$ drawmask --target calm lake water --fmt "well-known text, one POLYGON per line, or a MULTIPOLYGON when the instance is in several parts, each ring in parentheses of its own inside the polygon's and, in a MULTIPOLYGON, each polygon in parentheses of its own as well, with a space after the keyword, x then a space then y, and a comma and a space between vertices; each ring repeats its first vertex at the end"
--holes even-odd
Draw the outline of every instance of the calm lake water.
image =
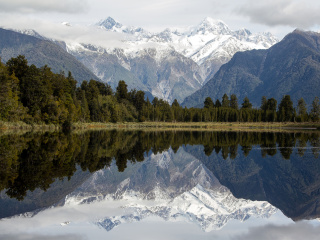
POLYGON ((81 133, 64 134, 59 132, 42 134, 0 135, 0 239, 181 239, 320 239, 320 132, 303 132, 281 133, 259 132, 241 132, 159 131, 155 132, 131 131, 90 131, 81 133))

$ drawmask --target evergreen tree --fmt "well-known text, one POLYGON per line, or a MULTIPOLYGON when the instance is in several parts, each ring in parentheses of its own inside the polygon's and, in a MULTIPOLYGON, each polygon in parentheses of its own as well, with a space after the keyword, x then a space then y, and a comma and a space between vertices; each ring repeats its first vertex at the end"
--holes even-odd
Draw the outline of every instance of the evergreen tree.
POLYGON ((173 104, 172 102, 172 107, 180 107, 179 103, 178 103, 177 99, 174 99, 173 104))
POLYGON ((252 105, 249 100, 248 97, 245 97, 243 100, 242 106, 241 109, 252 109, 252 105))
POLYGON ((16 121, 21 120, 26 117, 26 113, 27 109, 23 107, 22 103, 19 100, 19 79, 13 74, 9 76, 8 72, 4 65, 0 61, 0 120, 5 121, 16 121))
POLYGON ((316 96, 312 103, 312 108, 310 112, 310 116, 313 122, 316 122, 320 120, 320 109, 319 98, 317 97, 316 96))
POLYGON ((238 102, 237 98, 235 94, 232 94, 230 98, 230 107, 236 110, 238 110, 238 102))
POLYGON ((204 108, 208 108, 207 109, 215 107, 214 106, 214 104, 211 98, 209 97, 207 97, 204 102, 204 108))
POLYGON ((289 95, 285 95, 282 99, 282 100, 279 105, 279 120, 282 121, 292 121, 292 120, 294 113, 293 103, 289 95))
POLYGON ((125 82, 126 81, 120 80, 116 89, 116 96, 119 102, 120 101, 123 99, 127 99, 128 98, 128 94, 127 85, 125 82))
POLYGON ((86 122, 90 120, 90 113, 87 100, 85 95, 85 91, 80 88, 78 88, 77 91, 76 96, 77 94, 77 98, 80 102, 81 109, 80 112, 79 120, 82 122, 86 122))
POLYGON ((268 98, 266 105, 266 109, 264 113, 264 120, 270 122, 275 122, 277 118, 277 113, 276 111, 277 107, 277 103, 276 99, 272 98, 270 98, 269 100, 268 98))
POLYGON ((215 103, 215 107, 218 108, 220 108, 222 105, 220 101, 219 100, 218 98, 215 103))
POLYGON ((267 99, 264 95, 261 100, 261 104, 260 109, 264 111, 268 110, 267 109, 267 99))
POLYGON ((140 90, 139 90, 136 95, 135 105, 138 111, 141 111, 143 107, 144 104, 146 103, 144 99, 145 99, 145 92, 140 90))
POLYGON ((297 109, 298 111, 298 120, 302 122, 306 121, 308 116, 307 115, 307 107, 305 102, 303 98, 300 98, 298 101, 297 109))
POLYGON ((173 117, 174 121, 176 121, 180 122, 184 121, 184 118, 183 109, 179 104, 177 100, 175 99, 172 104, 173 117))
POLYGON ((266 106, 266 110, 272 111, 276 111, 277 107, 277 100, 273 98, 269 98, 271 99, 268 99, 266 106))
POLYGON ((11 58, 11 59, 7 61, 6 66, 7 66, 9 75, 10 75, 14 74, 21 82, 22 79, 26 74, 29 68, 27 59, 25 59, 25 56, 21 55, 19 55, 19 56, 15 58, 11 58))
POLYGON ((224 94, 222 98, 222 107, 227 108, 228 108, 230 104, 229 97, 228 98, 227 94, 224 94))

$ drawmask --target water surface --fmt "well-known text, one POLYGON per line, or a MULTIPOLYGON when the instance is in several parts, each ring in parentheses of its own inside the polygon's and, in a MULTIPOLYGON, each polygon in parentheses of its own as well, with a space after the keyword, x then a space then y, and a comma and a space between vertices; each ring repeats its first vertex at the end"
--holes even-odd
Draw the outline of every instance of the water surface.
POLYGON ((271 232, 279 239, 291 235, 293 240, 306 235, 311 239, 320 233, 318 221, 320 217, 319 201, 320 197, 320 136, 319 132, 283 133, 259 132, 229 132, 169 131, 165 132, 121 131, 94 131, 90 132, 68 134, 56 133, 13 135, 2 135, 0 147, 0 223, 1 239, 54 239, 58 236, 62 239, 84 239, 111 238, 130 239, 134 236, 144 239, 213 239, 254 239, 271 232))

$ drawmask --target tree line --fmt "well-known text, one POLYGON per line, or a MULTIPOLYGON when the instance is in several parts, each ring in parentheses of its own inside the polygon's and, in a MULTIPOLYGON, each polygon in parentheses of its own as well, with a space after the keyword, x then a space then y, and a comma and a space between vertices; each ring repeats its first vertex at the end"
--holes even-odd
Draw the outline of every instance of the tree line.
POLYGON ((318 122, 320 119, 320 109, 319 98, 315 97, 312 104, 312 107, 309 112, 306 103, 303 98, 299 99, 296 107, 294 107, 290 95, 284 95, 279 105, 274 97, 268 99, 264 96, 262 96, 260 108, 254 108, 248 97, 244 98, 240 108, 239 106, 237 97, 234 93, 229 98, 227 94, 224 94, 221 103, 218 98, 215 103, 214 103, 210 97, 207 97, 204 102, 204 108, 200 110, 201 117, 200 119, 204 121, 231 122, 309 122, 307 121, 318 122))
POLYGON ((128 92, 126 81, 120 80, 115 91, 107 84, 95 80, 83 81, 79 87, 70 72, 66 75, 62 72, 58 74, 52 72, 48 65, 38 68, 34 65, 29 65, 24 56, 9 59, 6 64, 0 62, 0 121, 23 121, 30 124, 37 123, 55 124, 69 126, 73 122, 133 122, 137 121, 192 122, 281 122, 295 121, 300 122, 312 121, 317 122, 320 118, 320 106, 318 96, 314 100, 309 113, 303 97, 299 101, 295 109, 289 95, 285 95, 278 106, 276 99, 262 97, 260 108, 253 108, 248 98, 244 98, 240 107, 237 98, 233 93, 230 97, 224 93, 221 102, 218 98, 215 102, 209 97, 205 99, 203 108, 192 108, 182 107, 175 99, 171 105, 167 102, 156 97, 151 102, 145 98, 145 92, 134 89, 128 92))

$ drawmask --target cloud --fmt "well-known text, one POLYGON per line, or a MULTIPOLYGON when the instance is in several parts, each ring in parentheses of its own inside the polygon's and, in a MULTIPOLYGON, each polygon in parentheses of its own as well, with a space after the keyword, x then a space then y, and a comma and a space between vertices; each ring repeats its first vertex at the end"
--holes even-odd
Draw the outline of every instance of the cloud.
POLYGON ((9 12, 32 13, 51 12, 68 13, 72 13, 85 12, 88 7, 87 0, 45 0, 41 1, 37 0, 0 0, 0 11, 8 13, 9 12))
POLYGON ((241 15, 249 17, 250 21, 254 23, 258 23, 263 24, 270 26, 287 26, 296 27, 309 28, 315 25, 319 25, 320 21, 319 17, 320 5, 318 1, 312 0, 299 1, 297 0, 276 0, 261 2, 263 1, 248 0, 247 2, 240 6, 236 8, 235 12, 241 15))
POLYGON ((293 240, 308 239, 312 240, 315 239, 319 239, 320 233, 320 227, 316 227, 312 225, 305 222, 299 222, 301 223, 296 223, 285 226, 268 225, 260 227, 251 228, 247 234, 240 235, 231 239, 236 240, 257 240, 255 239, 264 240, 277 240, 288 239, 293 240))
POLYGON ((122 23, 126 25, 140 26, 153 31, 160 31, 167 27, 182 27, 197 24, 206 17, 221 18, 221 14, 225 14, 230 7, 233 6, 233 0, 226 0, 222 2, 221 0, 200 0, 196 1, 174 0, 161 0, 157 1, 143 0, 132 1, 124 0, 111 1, 107 0, 99 4, 99 0, 90 0, 91 10, 96 15, 91 18, 105 18, 110 16, 122 23))
POLYGON ((47 38, 52 39, 64 41, 68 43, 74 43, 76 42, 81 43, 92 44, 103 47, 108 48, 120 47, 124 47, 124 36, 118 33, 110 32, 99 29, 94 26, 87 26, 77 25, 67 26, 60 23, 56 23, 48 20, 44 20, 16 14, 2 14, 0 21, 0 27, 17 30, 32 29, 36 31, 41 35, 47 38))
POLYGON ((5 240, 46 240, 57 240, 55 239, 64 240, 80 240, 85 239, 85 238, 79 235, 74 235, 70 234, 66 235, 58 235, 52 236, 48 235, 32 234, 24 233, 22 234, 0 234, 0 239, 5 240))

